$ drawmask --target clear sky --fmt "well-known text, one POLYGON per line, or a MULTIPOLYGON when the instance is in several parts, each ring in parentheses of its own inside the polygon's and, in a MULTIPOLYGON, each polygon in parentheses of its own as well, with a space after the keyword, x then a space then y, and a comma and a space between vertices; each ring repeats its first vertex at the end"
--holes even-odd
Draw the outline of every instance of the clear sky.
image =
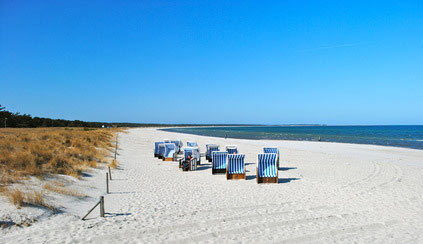
POLYGON ((160 1, 36 1, 0 0, 0 103, 10 110, 42 117, 116 122, 203 123, 253 123, 276 124, 299 123, 350 124, 423 124, 423 1, 160 1))

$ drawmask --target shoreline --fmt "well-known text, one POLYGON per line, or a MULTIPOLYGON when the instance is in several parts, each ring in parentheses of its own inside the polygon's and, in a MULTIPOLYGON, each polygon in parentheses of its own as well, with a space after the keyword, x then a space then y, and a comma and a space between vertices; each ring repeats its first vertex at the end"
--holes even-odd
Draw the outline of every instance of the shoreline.
MULTIPOLYGON (((387 145, 372 144, 364 143, 339 142, 332 141, 328 141, 306 140, 300 140, 278 139, 263 139, 257 138, 259 139, 241 138, 227 137, 227 139, 243 140, 260 141, 268 141, 295 142, 301 142, 322 143, 330 143, 341 144, 354 145, 358 145, 371 146, 388 148, 395 149, 406 149, 410 150, 423 151, 423 149, 421 149, 406 147, 387 145)), ((200 136, 205 137, 216 138, 225 139, 225 137, 206 135, 200 135, 187 132, 183 132, 167 131, 161 129, 173 129, 176 127, 170 127, 168 128, 154 128, 159 131, 163 131, 165 132, 182 134, 187 135, 200 136)))
MULTIPOLYGON (((316 135, 316 138, 304 139, 301 138, 297 139, 291 139, 283 138, 281 139, 277 138, 273 139, 269 138, 249 138, 231 137, 229 133, 227 138, 243 140, 257 140, 280 141, 297 141, 316 142, 339 143, 351 144, 362 145, 367 145, 378 146, 398 148, 403 148, 423 151, 423 148, 418 148, 410 146, 394 145, 388 145, 373 143, 360 142, 348 141, 322 140, 316 139, 319 138, 325 138, 324 134, 320 136, 316 135)), ((158 128, 156 129, 161 131, 178 133, 191 135, 195 135, 216 138, 226 138, 222 135, 202 135, 194 132, 176 131, 166 131, 169 130, 188 129, 211 128, 215 128, 211 126, 209 127, 190 127, 184 128, 172 127, 158 128)), ((401 141, 420 142, 422 140, 409 140, 401 139, 401 141)), ((229 127, 241 127, 239 126, 226 126, 229 127)), ((255 126, 258 127, 264 127, 262 126, 255 126)), ((254 127, 253 125, 248 127, 254 127)), ((279 127, 278 125, 273 127, 279 127)), ((339 125, 334 127, 340 127, 339 125)), ((327 127, 332 127, 330 126, 324 126, 327 127)), ((289 127, 291 126, 286 126, 289 127)))

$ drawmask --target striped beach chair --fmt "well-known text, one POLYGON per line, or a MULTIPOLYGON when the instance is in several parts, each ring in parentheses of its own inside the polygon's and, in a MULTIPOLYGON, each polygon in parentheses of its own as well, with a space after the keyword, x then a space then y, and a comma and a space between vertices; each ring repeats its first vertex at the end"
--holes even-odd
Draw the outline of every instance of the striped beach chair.
POLYGON ((165 150, 165 143, 162 143, 158 145, 158 157, 159 159, 163 159, 165 150))
POLYGON ((258 154, 258 159, 256 171, 257 179, 257 183, 278 183, 278 177, 277 158, 277 154, 273 153, 264 153, 262 154, 258 154))
POLYGON ((279 153, 279 149, 275 147, 264 147, 263 150, 264 153, 273 153, 277 154, 277 167, 279 170, 279 162, 280 158, 279 153))
POLYGON ((237 147, 235 146, 226 146, 226 150, 228 153, 229 154, 237 154, 238 152, 237 147))
POLYGON ((159 144, 164 144, 164 142, 155 142, 154 153, 154 157, 158 157, 159 155, 159 144))
POLYGON ((206 147, 206 158, 210 163, 212 160, 212 152, 217 151, 219 151, 219 146, 215 144, 207 144, 206 147))
POLYGON ((193 171, 197 170, 197 163, 198 165, 197 160, 198 159, 194 158, 193 159, 189 161, 189 171, 193 171))
POLYGON ((182 170, 183 171, 193 171, 197 170, 197 160, 198 159, 194 158, 190 160, 183 161, 182 166, 180 167, 182 170))
POLYGON ((176 159, 176 145, 173 143, 164 143, 164 148, 165 146, 163 161, 175 161, 176 159))
POLYGON ((182 168, 183 171, 194 170, 198 169, 196 168, 197 164, 199 164, 200 155, 198 147, 188 147, 184 148, 184 157, 179 160, 179 168, 182 168), (188 159, 189 156, 191 156, 191 160, 188 159), (193 165, 195 162, 195 168, 193 165))
POLYGON ((197 142, 187 141, 187 146, 190 147, 198 147, 198 146, 197 142))
POLYGON ((171 143, 174 143, 176 146, 176 154, 179 154, 181 151, 182 145, 182 141, 180 140, 172 140, 171 143))
POLYGON ((191 156, 191 157, 196 159, 197 163, 197 164, 201 164, 201 157, 200 152, 198 147, 185 147, 184 150, 184 158, 186 160, 190 154, 191 156))
POLYGON ((227 162, 226 175, 227 180, 234 179, 246 179, 246 172, 244 158, 245 160, 245 155, 241 154, 228 154, 227 158, 227 162))
POLYGON ((212 174, 222 173, 226 173, 227 158, 228 154, 227 152, 214 151, 213 153, 212 151, 212 174))

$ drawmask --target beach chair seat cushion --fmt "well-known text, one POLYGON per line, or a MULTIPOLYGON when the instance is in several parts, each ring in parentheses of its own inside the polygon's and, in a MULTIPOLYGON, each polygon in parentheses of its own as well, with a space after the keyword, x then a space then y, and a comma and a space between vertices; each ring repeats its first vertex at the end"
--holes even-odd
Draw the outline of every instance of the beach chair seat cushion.
POLYGON ((163 160, 166 161, 173 161, 175 159, 176 153, 176 145, 173 143, 165 143, 164 145, 165 147, 163 160))

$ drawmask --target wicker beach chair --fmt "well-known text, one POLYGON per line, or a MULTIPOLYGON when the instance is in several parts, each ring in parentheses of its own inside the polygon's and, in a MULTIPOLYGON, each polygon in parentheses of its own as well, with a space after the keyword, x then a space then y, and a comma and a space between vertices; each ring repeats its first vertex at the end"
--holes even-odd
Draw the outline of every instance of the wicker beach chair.
POLYGON ((171 143, 174 143, 176 146, 176 154, 179 154, 181 151, 182 145, 182 141, 180 140, 172 140, 171 143))
POLYGON ((275 147, 264 147, 263 150, 264 153, 273 153, 277 154, 277 168, 278 170, 280 165, 279 163, 280 157, 279 153, 279 149, 275 147))
POLYGON ((226 150, 228 153, 229 154, 237 154, 238 152, 238 150, 236 146, 226 146, 226 150))
POLYGON ((206 147, 206 161, 207 159, 210 163, 212 160, 212 152, 217 151, 219 151, 219 146, 215 144, 207 144, 206 147))
POLYGON ((191 157, 196 159, 197 160, 197 164, 201 164, 201 157, 200 152, 198 147, 185 147, 184 150, 184 158, 187 159, 188 155, 191 155, 191 157))
POLYGON ((245 160, 245 155, 241 154, 228 154, 227 158, 227 162, 226 175, 227 180, 234 179, 246 179, 246 172, 244 158, 245 160))
POLYGON ((183 171, 188 171, 188 170, 192 171, 197 169, 197 164, 199 164, 199 161, 200 155, 198 147, 188 147, 184 148, 184 157, 179 160, 179 168, 182 168, 183 171), (189 159, 189 156, 191 156, 191 159, 189 159))
POLYGON ((154 157, 159 157, 159 144, 164 144, 164 142, 155 142, 154 153, 154 157))
POLYGON ((226 173, 227 158, 228 154, 227 152, 223 152, 215 151, 213 152, 212 153, 212 174, 225 173, 226 173))
POLYGON ((257 179, 257 183, 278 183, 278 177, 277 158, 277 154, 273 153, 264 153, 262 154, 258 154, 258 159, 256 171, 257 179))
POLYGON ((197 170, 197 159, 195 158, 193 158, 190 160, 183 161, 181 166, 179 167, 183 170, 181 171, 193 171, 197 170))
POLYGON ((159 159, 163 159, 165 151, 165 143, 162 143, 158 145, 158 157, 159 159))
POLYGON ((176 159, 176 145, 173 143, 164 143, 165 148, 164 153, 163 161, 175 161, 176 159))
POLYGON ((197 142, 187 141, 187 147, 198 147, 198 146, 197 142))

